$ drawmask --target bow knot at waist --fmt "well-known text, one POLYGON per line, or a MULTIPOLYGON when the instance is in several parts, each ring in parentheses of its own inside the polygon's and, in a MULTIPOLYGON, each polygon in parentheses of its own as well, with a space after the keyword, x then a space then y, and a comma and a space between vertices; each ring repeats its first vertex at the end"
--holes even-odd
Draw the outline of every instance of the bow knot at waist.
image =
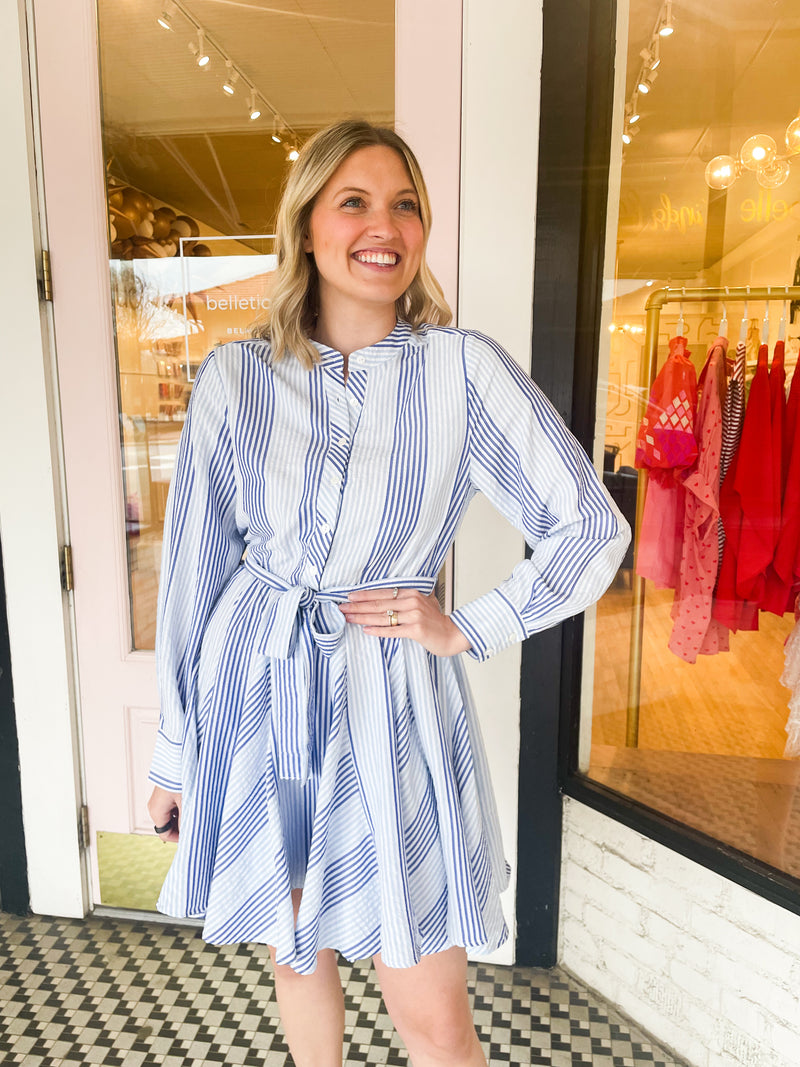
POLYGON ((266 610, 259 652, 271 658, 273 724, 279 777, 307 781, 311 757, 311 717, 313 713, 315 676, 313 646, 317 647, 329 661, 330 689, 331 699, 338 702, 346 701, 346 663, 343 646, 346 621, 337 604, 346 602, 349 593, 358 589, 414 588, 428 595, 433 589, 435 580, 427 576, 406 576, 355 585, 351 587, 316 590, 307 586, 293 584, 245 558, 244 565, 249 572, 275 592, 266 610))

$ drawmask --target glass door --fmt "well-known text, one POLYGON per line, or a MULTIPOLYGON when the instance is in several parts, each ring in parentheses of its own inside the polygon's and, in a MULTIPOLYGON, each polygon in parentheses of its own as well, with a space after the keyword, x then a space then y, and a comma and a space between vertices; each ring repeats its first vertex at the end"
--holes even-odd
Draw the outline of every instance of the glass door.
POLYGON ((153 642, 164 503, 196 367, 213 346, 245 335, 268 304, 274 217, 281 186, 299 145, 319 127, 354 113, 388 126, 394 124, 394 5, 387 0, 352 3, 313 2, 284 10, 203 0, 80 1, 67 9, 56 0, 35 0, 45 186, 55 296, 54 308, 75 584, 74 595, 94 903, 152 910, 171 852, 155 838, 146 809, 146 776, 158 718, 153 642))

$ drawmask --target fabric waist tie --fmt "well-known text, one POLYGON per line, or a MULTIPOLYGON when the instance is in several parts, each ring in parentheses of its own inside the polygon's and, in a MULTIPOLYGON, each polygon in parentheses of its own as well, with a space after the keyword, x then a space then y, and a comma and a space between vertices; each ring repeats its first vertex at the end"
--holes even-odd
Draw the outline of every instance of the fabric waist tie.
POLYGON ((427 595, 433 591, 435 580, 427 576, 402 576, 340 588, 317 590, 301 585, 294 585, 245 558, 243 565, 247 571, 275 592, 266 611, 258 651, 272 659, 271 678, 272 682, 273 722, 278 773, 281 778, 305 782, 309 777, 315 684, 314 671, 314 645, 329 661, 331 699, 335 705, 347 701, 347 663, 344 644, 346 621, 337 605, 346 602, 349 593, 361 589, 414 588, 427 595))

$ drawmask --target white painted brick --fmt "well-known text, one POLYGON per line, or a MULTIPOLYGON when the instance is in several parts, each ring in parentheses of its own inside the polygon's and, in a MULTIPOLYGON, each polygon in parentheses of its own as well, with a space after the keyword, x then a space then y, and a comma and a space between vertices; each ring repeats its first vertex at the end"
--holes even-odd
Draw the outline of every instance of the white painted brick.
POLYGON ((677 986, 694 999, 709 1006, 714 1006, 719 1003, 719 987, 705 976, 679 960, 672 960, 669 964, 669 974, 677 986))
POLYGON ((800 919, 737 885, 575 801, 566 800, 565 813, 561 955, 562 963, 695 1067, 800 1067, 800 919))
POLYGON ((682 935, 680 927, 666 920, 658 914, 650 910, 644 912, 644 927, 648 936, 666 952, 671 954, 676 951, 682 935))
POLYGON ((565 857, 579 866, 591 871, 600 871, 604 853, 603 848, 594 842, 582 837, 573 837, 565 851, 565 857))
POLYGON ((792 1064, 800 1064, 800 1029, 796 1026, 792 1028, 779 1024, 770 1028, 770 1045, 776 1053, 792 1064))
POLYGON ((640 926, 642 921, 641 910, 638 904, 631 899, 628 894, 611 886, 600 877, 569 862, 564 867, 564 877, 567 887, 582 896, 586 902, 591 902, 607 914, 624 922, 640 926))
POLYGON ((637 900, 646 901, 650 892, 652 892, 652 877, 650 873, 636 866, 614 853, 609 852, 603 857, 602 876, 618 889, 623 889, 637 900))
POLYGON ((762 1041, 767 1031, 766 1013, 760 1006, 731 992, 724 988, 720 994, 721 1018, 735 1030, 758 1041, 762 1041))
MULTIPOLYGON (((778 1020, 795 1021, 800 1034, 800 992, 796 989, 788 989, 779 977, 768 977, 745 966, 736 967, 736 972, 730 984, 731 988, 746 999, 760 1005, 778 1020)), ((797 1061, 800 1063, 800 1054, 797 1061)))

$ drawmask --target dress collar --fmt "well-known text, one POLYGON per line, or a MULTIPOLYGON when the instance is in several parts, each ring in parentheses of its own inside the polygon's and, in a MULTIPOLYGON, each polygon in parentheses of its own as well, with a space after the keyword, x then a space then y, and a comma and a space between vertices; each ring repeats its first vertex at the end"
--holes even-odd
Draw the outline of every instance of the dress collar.
MULTIPOLYGON (((409 345, 421 345, 423 341, 423 333, 415 331, 409 323, 399 319, 393 329, 385 338, 373 344, 352 352, 349 358, 350 363, 365 364, 373 364, 382 362, 398 354, 409 345)), ((312 339, 312 344, 316 347, 320 354, 323 363, 329 360, 342 360, 342 355, 334 349, 312 339)))

